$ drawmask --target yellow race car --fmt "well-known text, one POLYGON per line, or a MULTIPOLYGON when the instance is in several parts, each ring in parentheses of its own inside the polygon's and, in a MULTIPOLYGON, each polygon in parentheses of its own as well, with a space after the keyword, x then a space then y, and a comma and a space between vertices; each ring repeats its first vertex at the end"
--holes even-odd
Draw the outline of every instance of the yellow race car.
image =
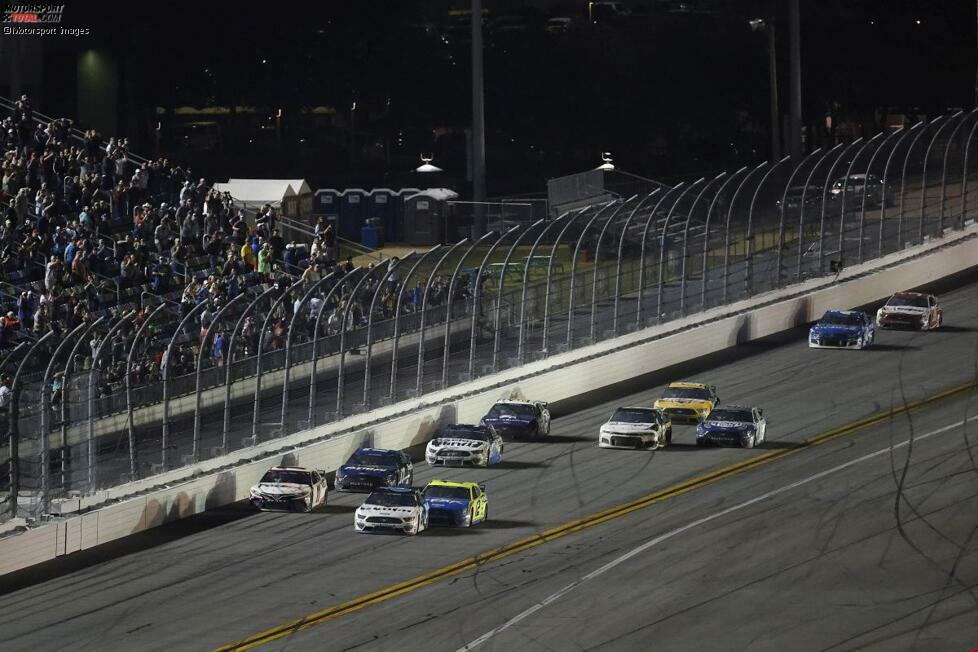
POLYGON ((671 420, 675 424, 695 425, 704 420, 714 407, 720 403, 715 386, 701 383, 683 382, 673 382, 663 392, 662 397, 654 403, 654 407, 663 411, 671 420))
POLYGON ((466 527, 486 521, 488 513, 488 501, 484 486, 473 482, 456 482, 433 480, 425 487, 422 494, 429 524, 433 526, 440 525, 466 527))

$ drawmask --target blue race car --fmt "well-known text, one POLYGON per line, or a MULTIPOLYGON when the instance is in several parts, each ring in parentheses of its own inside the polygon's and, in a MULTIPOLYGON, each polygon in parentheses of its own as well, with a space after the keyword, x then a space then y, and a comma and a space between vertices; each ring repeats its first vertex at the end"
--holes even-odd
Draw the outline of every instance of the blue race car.
POLYGON ((808 344, 810 348, 866 349, 872 345, 875 337, 876 328, 872 319, 864 313, 857 311, 839 311, 831 310, 826 312, 818 322, 810 328, 808 344))
POLYGON ((496 402, 482 419, 479 425, 491 425, 500 436, 516 439, 520 438, 531 439, 536 439, 544 435, 549 435, 551 419, 547 403, 538 401, 503 400, 496 402))
POLYGON ((705 420, 698 425, 696 431, 696 442, 697 446, 718 445, 737 446, 745 448, 752 448, 756 445, 766 440, 766 420, 761 409, 757 408, 729 405, 713 409, 705 420))
POLYGON ((422 493, 424 504, 428 512, 428 522, 432 525, 439 525, 465 527, 484 522, 488 514, 488 500, 484 486, 473 482, 458 482, 434 480, 427 485, 422 493))
POLYGON ((336 472, 334 482, 335 489, 340 491, 355 492, 370 492, 382 487, 411 486, 413 479, 413 465, 408 455, 401 451, 369 448, 360 448, 336 472))

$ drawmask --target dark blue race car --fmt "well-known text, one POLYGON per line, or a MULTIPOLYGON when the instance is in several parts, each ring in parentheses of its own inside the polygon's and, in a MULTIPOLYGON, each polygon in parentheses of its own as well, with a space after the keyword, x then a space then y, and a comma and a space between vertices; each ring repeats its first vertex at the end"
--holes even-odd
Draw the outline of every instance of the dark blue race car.
POLYGON ((491 425, 501 437, 513 439, 536 439, 544 435, 549 435, 551 418, 546 402, 529 401, 505 400, 496 402, 493 406, 481 420, 480 425, 491 425))
POLYGON ((360 448, 336 472, 334 483, 336 491, 369 492, 381 487, 411 486, 413 479, 413 465, 408 455, 400 451, 383 449, 360 448))
POLYGON ((876 328, 872 319, 864 313, 857 311, 839 311, 831 310, 826 312, 818 322, 809 331, 809 348, 818 348, 864 349, 868 348, 873 344, 876 328))
POLYGON ((730 405, 716 408, 696 428, 696 445, 701 446, 713 445, 736 446, 746 448, 752 448, 756 445, 766 440, 766 420, 761 409, 757 408, 730 405))

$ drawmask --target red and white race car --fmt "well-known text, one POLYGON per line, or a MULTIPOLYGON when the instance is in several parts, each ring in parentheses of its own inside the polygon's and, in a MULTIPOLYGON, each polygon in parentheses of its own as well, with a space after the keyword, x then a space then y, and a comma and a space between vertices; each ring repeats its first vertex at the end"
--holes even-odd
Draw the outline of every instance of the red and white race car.
POLYGON ((943 319, 943 312, 935 296, 921 293, 909 292, 897 292, 878 310, 876 319, 878 328, 909 328, 923 330, 937 329, 941 326, 943 319))

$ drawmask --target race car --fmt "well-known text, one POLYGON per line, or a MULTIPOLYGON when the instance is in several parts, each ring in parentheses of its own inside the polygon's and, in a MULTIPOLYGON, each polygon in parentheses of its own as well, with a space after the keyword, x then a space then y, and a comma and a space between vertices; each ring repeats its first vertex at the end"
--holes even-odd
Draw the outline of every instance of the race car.
POLYGON ((672 442, 672 422, 658 409, 646 407, 618 407, 607 422, 601 426, 598 444, 600 448, 611 448, 644 449, 650 447, 655 450, 672 442))
POLYGON ((766 440, 766 421, 760 408, 727 405, 713 410, 704 421, 697 426, 696 435, 696 442, 697 446, 717 445, 738 446, 745 448, 752 448, 756 445, 766 440))
POLYGON ((415 535, 426 529, 428 520, 426 508, 420 490, 404 487, 389 487, 378 489, 370 494, 362 505, 356 509, 354 526, 356 532, 374 532, 378 531, 399 532, 410 535, 415 535))
POLYGON ((872 319, 864 313, 859 311, 842 311, 828 310, 822 317, 810 330, 808 344, 810 348, 867 349, 873 344, 876 329, 872 319))
POLYGON ((327 503, 328 489, 325 472, 298 467, 272 467, 264 475, 258 483, 250 488, 250 502, 256 508, 262 511, 310 511, 327 503))
POLYGON ((929 330, 938 328, 942 325, 943 313, 936 296, 912 292, 897 292, 878 311, 876 317, 876 323, 879 328, 905 327, 922 330, 929 330))
POLYGON ((440 525, 466 527, 486 521, 488 513, 488 501, 484 486, 473 482, 454 482, 435 480, 427 485, 422 492, 423 499, 428 512, 428 521, 431 526, 440 525))
POLYGON ((673 382, 664 390, 661 398, 655 401, 654 407, 663 411, 674 424, 682 424, 695 425, 702 421, 719 402, 716 386, 701 383, 683 382, 673 382))
POLYGON ((411 486, 413 479, 413 465, 408 455, 402 451, 368 448, 360 448, 335 472, 334 489, 342 491, 372 491, 380 487, 411 486))
POLYGON ((502 439, 491 425, 478 425, 454 424, 444 427, 435 438, 429 442, 426 448, 425 458, 429 465, 454 465, 461 466, 467 464, 485 467, 500 463, 504 445, 502 439))
POLYGON ((536 439, 543 435, 549 435, 551 419, 546 402, 505 400, 496 402, 493 406, 481 420, 479 425, 491 425, 501 437, 536 439))

